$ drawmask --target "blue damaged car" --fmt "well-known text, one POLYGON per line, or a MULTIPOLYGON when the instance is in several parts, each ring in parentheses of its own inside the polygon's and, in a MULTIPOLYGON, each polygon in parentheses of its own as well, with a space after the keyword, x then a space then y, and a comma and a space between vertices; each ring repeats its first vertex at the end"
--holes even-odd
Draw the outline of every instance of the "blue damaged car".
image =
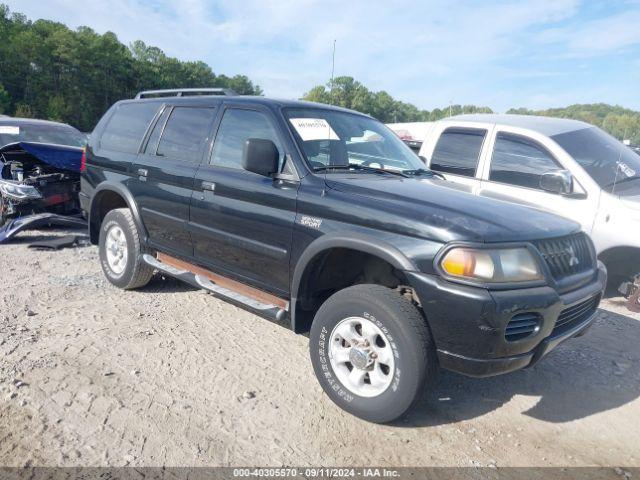
POLYGON ((16 118, 1 116, 0 121, 0 227, 11 219, 44 212, 66 215, 79 212, 78 193, 83 154, 86 136, 71 126, 60 123, 41 120, 16 118))

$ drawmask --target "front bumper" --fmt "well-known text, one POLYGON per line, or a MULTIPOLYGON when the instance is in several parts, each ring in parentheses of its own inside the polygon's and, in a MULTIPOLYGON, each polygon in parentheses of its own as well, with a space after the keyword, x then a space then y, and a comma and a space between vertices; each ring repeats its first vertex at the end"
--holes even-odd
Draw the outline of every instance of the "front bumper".
POLYGON ((555 290, 548 286, 512 290, 494 291, 452 283, 437 276, 407 272, 410 282, 420 299, 436 345, 440 364, 443 368, 467 375, 478 377, 492 376, 513 371, 534 365, 564 340, 584 334, 594 320, 597 306, 606 284, 606 268, 599 263, 597 273, 591 281, 580 288, 561 295, 555 290), (508 341, 505 337, 506 326, 514 316, 523 313, 533 313, 539 315, 540 323, 538 330, 527 337, 514 341, 508 341), (573 322, 557 328, 556 323, 562 312, 579 305, 587 300, 592 300, 591 308, 573 322))

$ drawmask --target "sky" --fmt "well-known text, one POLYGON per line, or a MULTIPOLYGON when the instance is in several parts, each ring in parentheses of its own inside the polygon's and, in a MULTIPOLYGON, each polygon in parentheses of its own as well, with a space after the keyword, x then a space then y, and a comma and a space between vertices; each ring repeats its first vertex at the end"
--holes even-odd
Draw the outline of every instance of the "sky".
POLYGON ((31 19, 44 18, 62 22, 72 28, 88 26, 100 33, 112 30, 125 45, 138 39, 182 60, 204 60, 216 73, 243 74, 262 87, 267 96, 298 99, 313 86, 326 83, 331 75, 333 43, 336 39, 335 76, 352 76, 373 91, 385 90, 395 98, 429 110, 451 104, 486 105, 500 112, 516 106, 537 109, 580 103, 606 102, 640 110, 640 0, 536 0, 516 1, 482 0, 367 1, 327 0, 84 0, 0 0, 31 19))

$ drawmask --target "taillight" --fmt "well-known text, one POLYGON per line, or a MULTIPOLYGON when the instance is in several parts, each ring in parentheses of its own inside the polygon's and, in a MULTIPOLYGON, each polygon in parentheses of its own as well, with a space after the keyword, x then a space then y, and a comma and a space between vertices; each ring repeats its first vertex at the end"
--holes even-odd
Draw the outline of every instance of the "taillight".
POLYGON ((86 170, 86 148, 83 148, 81 159, 80 168, 80 172, 85 172, 86 170))

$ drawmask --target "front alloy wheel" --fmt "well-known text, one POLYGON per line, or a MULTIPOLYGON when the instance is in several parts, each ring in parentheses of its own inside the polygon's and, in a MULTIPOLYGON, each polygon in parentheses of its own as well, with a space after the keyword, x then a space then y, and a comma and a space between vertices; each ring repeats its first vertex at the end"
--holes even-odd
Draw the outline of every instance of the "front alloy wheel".
POLYGON ((331 400, 343 409, 354 415, 369 421, 380 423, 390 422, 408 413, 421 397, 426 383, 435 378, 437 362, 434 346, 424 317, 412 303, 396 291, 379 285, 362 284, 349 287, 334 294, 324 302, 316 314, 310 331, 310 354, 315 373, 322 387, 331 400))
POLYGON ((329 351, 330 363, 340 382, 351 392, 362 397, 374 397, 384 392, 391 384, 395 369, 394 357, 389 340, 382 330, 371 321, 361 317, 349 317, 339 322, 333 330, 330 338, 329 351))

